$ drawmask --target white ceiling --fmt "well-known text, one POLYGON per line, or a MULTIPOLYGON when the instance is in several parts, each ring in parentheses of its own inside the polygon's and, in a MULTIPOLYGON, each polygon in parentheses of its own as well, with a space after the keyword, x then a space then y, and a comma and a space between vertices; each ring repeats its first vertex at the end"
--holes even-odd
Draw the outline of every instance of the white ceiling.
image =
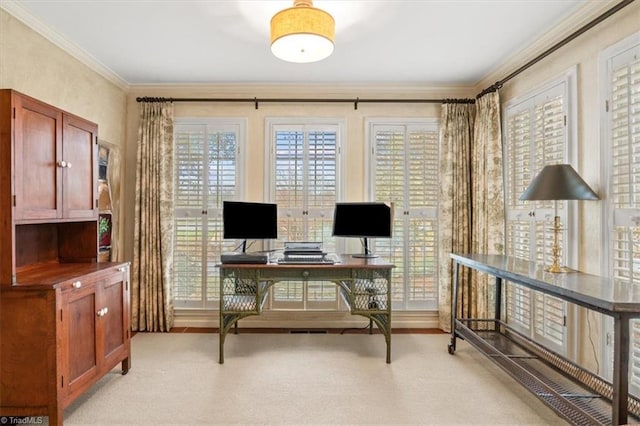
POLYGON ((55 42, 129 85, 148 84, 215 83, 239 82, 262 83, 391 83, 472 85, 476 83, 505 61, 560 24, 588 1, 580 0, 316 0, 313 5, 332 14, 336 22, 336 46, 333 55, 321 62, 306 64, 287 63, 274 57, 269 49, 269 20, 274 13, 292 5, 292 1, 244 0, 157 1, 142 0, 1 0, 0 5, 55 42))

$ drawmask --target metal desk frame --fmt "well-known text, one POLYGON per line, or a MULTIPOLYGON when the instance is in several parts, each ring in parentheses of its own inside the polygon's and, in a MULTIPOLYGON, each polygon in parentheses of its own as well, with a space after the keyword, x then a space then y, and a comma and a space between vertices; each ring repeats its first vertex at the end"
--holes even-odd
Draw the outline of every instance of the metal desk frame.
MULTIPOLYGON (((495 276, 495 320, 490 320, 495 326, 495 330, 499 332, 508 326, 501 321, 502 288, 504 280, 544 293, 612 317, 614 321, 614 330, 613 383, 609 384, 597 376, 589 376, 589 380, 596 380, 598 387, 608 388, 605 397, 611 401, 611 423, 617 425, 627 423, 631 405, 637 415, 638 399, 629 396, 628 384, 630 319, 640 317, 640 290, 629 284, 577 271, 563 274, 554 274, 545 272, 542 266, 531 262, 499 255, 461 254, 451 254, 454 264, 454 280, 452 292, 452 337, 448 349, 451 354, 455 353, 456 337, 475 339, 475 333, 467 327, 467 323, 474 320, 456 318, 459 274, 460 265, 495 276)), ((495 361, 499 362, 499 357, 491 354, 495 361)), ((591 374, 581 369, 581 375, 591 374)), ((581 367, 571 365, 572 369, 581 367)))
POLYGON ((288 281, 329 281, 337 285, 340 295, 352 314, 364 316, 376 324, 384 336, 386 343, 386 362, 390 364, 391 352, 391 271, 394 266, 380 258, 370 258, 366 259, 354 258, 349 255, 340 255, 336 264, 220 264, 220 317, 219 340, 219 364, 224 363, 224 339, 233 325, 237 326, 237 321, 248 316, 261 314, 271 286, 279 282, 288 281))

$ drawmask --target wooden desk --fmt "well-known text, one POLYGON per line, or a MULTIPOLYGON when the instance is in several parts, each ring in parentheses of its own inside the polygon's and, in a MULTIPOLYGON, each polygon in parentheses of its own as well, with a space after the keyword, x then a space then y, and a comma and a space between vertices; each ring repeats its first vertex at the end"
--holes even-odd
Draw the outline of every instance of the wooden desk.
POLYGON ((554 274, 545 272, 543 266, 532 262, 499 255, 451 254, 454 264, 454 279, 452 299, 452 337, 448 349, 451 354, 455 353, 457 337, 463 338, 486 355, 563 417, 574 424, 626 424, 632 416, 632 422, 637 423, 640 418, 640 402, 628 393, 629 319, 640 317, 640 289, 630 284, 580 272, 554 274), (517 332, 501 321, 502 287, 504 280, 544 293, 612 317, 614 322, 613 384, 608 382, 517 332), (456 318, 460 264, 496 277, 495 319, 456 318))
POLYGON ((330 281, 338 286, 340 295, 352 313, 366 317, 375 323, 384 335, 387 347, 386 362, 390 364, 391 326, 391 271, 394 266, 380 258, 362 259, 354 258, 349 255, 340 255, 336 264, 220 264, 220 318, 219 341, 219 362, 224 364, 224 341, 229 330, 239 319, 253 315, 260 315, 267 297, 269 288, 278 282, 287 281, 330 281))

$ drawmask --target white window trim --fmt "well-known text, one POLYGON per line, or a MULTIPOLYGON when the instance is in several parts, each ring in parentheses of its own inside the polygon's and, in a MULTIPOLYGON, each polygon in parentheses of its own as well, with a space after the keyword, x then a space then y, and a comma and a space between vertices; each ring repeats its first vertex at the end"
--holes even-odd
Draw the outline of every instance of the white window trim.
MULTIPOLYGON (((237 131, 237 145, 236 162, 237 166, 236 175, 236 179, 238 188, 236 198, 243 199, 245 192, 245 185, 246 179, 243 171, 246 170, 246 158, 245 154, 247 145, 247 135, 248 119, 243 117, 176 117, 174 120, 174 135, 177 128, 183 125, 189 125, 212 126, 218 129, 230 128, 237 131)), ((218 312, 218 307, 216 303, 214 308, 208 306, 205 299, 202 307, 180 306, 175 309, 176 315, 186 312, 200 312, 204 313, 213 311, 218 312)))
MULTIPOLYGON (((507 111, 543 93, 560 84, 565 84, 566 113, 567 119, 566 133, 567 139, 565 149, 565 157, 568 163, 573 165, 577 170, 578 132, 578 105, 577 82, 577 64, 541 85, 517 97, 511 99, 502 105, 502 117, 507 117, 507 111)), ((565 241, 566 265, 576 269, 579 261, 578 251, 579 247, 578 240, 578 207, 575 202, 567 202, 567 241, 565 241)), ((567 324, 565 338, 565 345, 562 349, 553 344, 551 346, 559 352, 571 359, 577 359, 578 352, 579 326, 579 319, 577 307, 572 304, 566 304, 567 324)), ((502 134, 507 135, 507 120, 502 120, 502 134)), ((505 196, 505 211, 508 212, 507 199, 505 196)), ((505 180, 505 194, 507 194, 506 179, 505 180)), ((535 315, 534 309, 531 315, 535 315)), ((503 146, 505 152, 507 147, 503 146)))
POLYGON ((248 119, 243 117, 209 117, 205 118, 191 117, 176 117, 174 120, 174 126, 184 125, 201 125, 221 127, 230 126, 238 126, 238 150, 236 159, 237 167, 237 172, 236 177, 238 186, 237 199, 243 199, 246 193, 246 183, 247 157, 245 153, 247 150, 247 137, 248 119))
MULTIPOLYGON (((607 109, 607 103, 611 96, 610 90, 610 61, 615 57, 622 54, 640 44, 640 32, 636 32, 601 51, 598 56, 598 94, 601 158, 601 180, 603 184, 600 190, 600 199, 604 201, 602 205, 602 228, 605 236, 609 235, 609 231, 613 226, 613 216, 609 190, 611 182, 609 178, 610 174, 609 153, 611 147, 609 137, 610 128, 609 124, 609 113, 607 109)), ((613 330, 613 320, 609 317, 602 314, 600 328, 602 332, 600 338, 600 358, 603 362, 599 364, 600 374, 607 379, 611 379, 611 371, 607 366, 612 365, 611 352, 611 337, 613 330)), ((611 246, 609 237, 602 238, 602 253, 606 253, 601 258, 601 275, 609 277, 611 270, 610 254, 611 246)))
MULTIPOLYGON (((371 137, 372 130, 374 126, 396 126, 410 124, 416 124, 425 125, 428 127, 434 127, 435 130, 439 130, 440 120, 436 118, 424 118, 382 117, 371 117, 365 119, 365 161, 364 165, 365 175, 365 193, 368 200, 372 200, 374 196, 374 175, 370 173, 374 147, 371 137)), ((440 135, 438 135, 438 145, 440 145, 440 135)))
MULTIPOLYGON (((398 127, 416 125, 423 126, 430 131, 437 131, 437 136, 438 154, 440 157, 440 131, 439 133, 440 120, 432 117, 419 118, 413 117, 409 118, 403 117, 371 117, 365 119, 364 171, 365 179, 364 183, 367 200, 373 200, 375 196, 375 174, 372 169, 375 155, 375 143, 372 137, 374 127, 381 126, 398 127)), ((409 305, 406 299, 403 306, 393 303, 393 309, 405 311, 436 311, 438 308, 438 301, 439 299, 436 293, 436 299, 433 303, 427 302, 409 305)), ((438 206, 439 201, 437 199, 434 216, 425 216, 428 217, 433 217, 437 216, 438 206)), ((409 249, 407 240, 405 247, 405 252, 409 249)), ((436 243, 439 238, 436 235, 436 243)))
POLYGON ((275 131, 275 127, 285 125, 296 126, 307 125, 320 127, 324 125, 338 127, 338 133, 336 167, 337 193, 336 199, 341 200, 345 190, 344 176, 345 152, 344 147, 346 139, 346 119, 339 117, 329 117, 325 118, 315 117, 265 117, 265 139, 264 143, 265 151, 265 169, 264 192, 267 202, 275 199, 275 190, 274 186, 275 180, 275 148, 273 144, 275 131))
MULTIPOLYGON (((324 127, 332 131, 337 129, 336 152, 336 200, 340 200, 345 188, 344 178, 345 152, 344 148, 346 137, 346 119, 339 117, 265 117, 264 150, 265 167, 264 192, 266 202, 274 202, 275 198, 275 133, 277 128, 285 126, 290 127, 300 127, 300 130, 306 129, 320 130, 324 127)), ((304 286, 302 302, 298 304, 290 304, 292 310, 299 311, 337 311, 344 310, 343 302, 339 296, 330 308, 328 303, 307 300, 307 286, 304 286)), ((271 309, 275 303, 272 292, 269 302, 268 308, 271 309)), ((336 246, 337 251, 344 251, 344 248, 338 240, 336 246)), ((287 311, 286 304, 277 307, 277 311, 287 311)), ((270 240, 266 245, 271 248, 270 240)))
MULTIPOLYGON (((607 102, 610 98, 609 83, 608 79, 609 75, 609 61, 613 58, 631 49, 640 43, 640 32, 638 32, 612 45, 600 52, 598 59, 599 91, 600 133, 601 159, 608 159, 610 146, 608 135, 610 130, 607 107, 607 102)), ((609 186, 611 182, 609 178, 610 164, 606 161, 602 161, 601 166, 601 173, 603 185, 600 198, 605 201, 602 205, 603 229, 608 231, 613 224, 613 220, 609 198, 609 186)), ((608 254, 601 259, 601 269, 604 275, 609 275, 611 265, 609 259, 610 242, 608 238, 603 238, 603 252, 608 254)))

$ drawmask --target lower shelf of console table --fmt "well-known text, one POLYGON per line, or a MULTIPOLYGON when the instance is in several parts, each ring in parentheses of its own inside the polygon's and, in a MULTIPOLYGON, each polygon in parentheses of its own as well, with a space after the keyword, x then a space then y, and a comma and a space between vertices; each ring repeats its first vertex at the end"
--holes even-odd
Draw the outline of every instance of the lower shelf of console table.
MULTIPOLYGON (((562 417, 573 424, 606 425, 611 424, 611 419, 613 387, 610 383, 544 347, 530 340, 503 322, 494 320, 456 319, 455 326, 455 334, 477 349, 562 417)), ((640 401, 629 396, 629 423, 640 423, 640 401)), ((449 352, 454 354, 455 346, 449 345, 449 352)))

